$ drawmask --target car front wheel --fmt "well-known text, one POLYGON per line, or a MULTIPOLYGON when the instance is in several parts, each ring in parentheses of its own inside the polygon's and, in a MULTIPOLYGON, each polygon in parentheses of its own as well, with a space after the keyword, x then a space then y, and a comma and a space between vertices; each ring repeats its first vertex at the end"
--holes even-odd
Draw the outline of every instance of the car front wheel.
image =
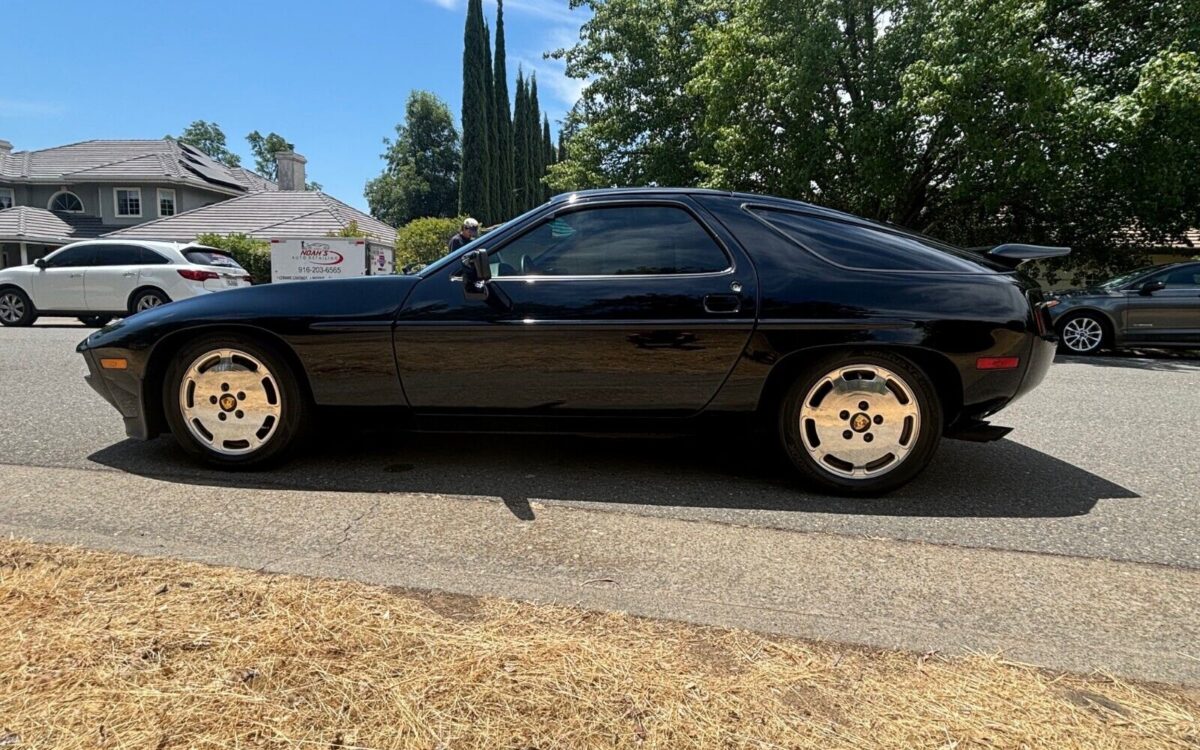
POLYGON ((1106 337, 1104 325, 1095 315, 1088 313, 1082 313, 1070 317, 1060 325, 1059 332, 1061 347, 1064 351, 1075 354, 1093 354, 1104 346, 1106 337))
POLYGON ((38 315, 36 310, 28 296, 23 291, 13 288, 0 291, 0 324, 7 326, 23 327, 32 325, 37 319, 38 315))
POLYGON ((930 379, 908 359, 882 351, 858 354, 837 354, 820 360, 793 383, 783 402, 779 417, 779 433, 786 453, 795 469, 805 478, 824 489, 846 495, 879 495, 911 481, 930 461, 941 437, 942 415, 940 401, 930 379))
POLYGON ((238 336, 207 336, 184 347, 176 356, 166 376, 164 391, 164 408, 172 433, 186 451, 214 465, 232 467, 261 465, 281 457, 304 434, 311 408, 292 368, 276 347, 238 336))

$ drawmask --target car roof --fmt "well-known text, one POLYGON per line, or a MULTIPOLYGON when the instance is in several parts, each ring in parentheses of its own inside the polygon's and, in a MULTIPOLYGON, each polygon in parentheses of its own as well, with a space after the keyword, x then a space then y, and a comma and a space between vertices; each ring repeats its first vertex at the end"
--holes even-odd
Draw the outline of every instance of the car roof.
MULTIPOLYGON (((798 200, 762 194, 704 188, 668 187, 613 187, 581 190, 558 194, 550 199, 549 204, 554 205, 568 202, 576 198, 616 198, 626 196, 636 197, 673 196, 708 196, 736 200, 740 202, 762 204, 797 209, 853 223, 870 224, 877 223, 863 217, 823 206, 798 200)), ((881 226, 890 227, 893 226, 885 223, 881 226)))
POLYGON ((179 251, 193 246, 193 243, 182 243, 155 241, 107 239, 87 239, 74 242, 57 249, 61 250, 80 245, 133 245, 142 246, 161 251, 179 251))

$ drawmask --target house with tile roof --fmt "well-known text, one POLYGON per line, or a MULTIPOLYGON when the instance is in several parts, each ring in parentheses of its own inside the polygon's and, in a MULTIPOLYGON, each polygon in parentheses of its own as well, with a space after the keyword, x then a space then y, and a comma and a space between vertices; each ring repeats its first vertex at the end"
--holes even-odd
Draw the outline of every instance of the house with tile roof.
POLYGON ((30 263, 64 244, 103 236, 189 242, 201 233, 244 233, 265 239, 321 236, 346 229, 352 222, 381 245, 394 246, 395 229, 323 193, 305 190, 305 157, 291 152, 278 153, 278 184, 244 168, 226 166, 189 145, 170 139, 152 140, 94 140, 34 151, 14 152, 10 143, 0 139, 0 268, 30 263))

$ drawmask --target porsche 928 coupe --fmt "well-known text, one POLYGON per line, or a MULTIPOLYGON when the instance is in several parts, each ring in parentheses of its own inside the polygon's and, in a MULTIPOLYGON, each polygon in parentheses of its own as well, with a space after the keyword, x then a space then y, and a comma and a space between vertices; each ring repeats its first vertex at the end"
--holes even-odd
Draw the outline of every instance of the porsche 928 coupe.
POLYGON ((982 441, 998 439, 1010 430, 985 421, 1043 379, 1057 345, 1041 294, 1015 267, 1025 260, 1064 254, 1070 250, 1008 243, 984 252, 963 250, 914 233, 809 204, 755 195, 684 189, 612 189, 561 195, 413 274, 266 285, 175 302, 134 315, 96 332, 79 345, 93 387, 121 413, 129 436, 146 440, 169 430, 189 453, 224 468, 259 465, 280 459, 306 434, 318 409, 345 407, 394 408, 413 429, 526 430, 572 432, 685 431, 720 423, 720 430, 768 427, 797 473, 822 489, 845 494, 880 494, 908 482, 929 463, 942 436, 982 441))

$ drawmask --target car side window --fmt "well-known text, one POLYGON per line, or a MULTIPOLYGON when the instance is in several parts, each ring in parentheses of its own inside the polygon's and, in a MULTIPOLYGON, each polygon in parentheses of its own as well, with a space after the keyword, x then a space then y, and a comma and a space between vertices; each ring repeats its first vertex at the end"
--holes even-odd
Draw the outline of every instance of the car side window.
POLYGON ((1168 288, 1177 288, 1196 287, 1200 286, 1200 266, 1191 266, 1170 271, 1162 278, 1168 288))
POLYGON ((493 276, 600 276, 718 273, 731 267, 729 258, 713 237, 685 210, 676 206, 643 205, 586 208, 562 214, 545 221, 491 255, 493 276))
POLYGON ((116 266, 139 265, 141 261, 141 247, 129 245, 113 245, 105 244, 96 246, 96 256, 92 264, 98 266, 116 266))
POLYGON ((47 259, 46 268, 72 268, 92 265, 94 260, 94 245, 84 245, 67 249, 58 253, 47 259))
POLYGON ((753 213, 808 250, 835 264, 860 269, 902 271, 964 272, 980 271, 982 263, 966 256, 967 252, 916 234, 895 232, 869 225, 831 219, 808 214, 764 208, 752 208, 753 213))
POLYGON ((143 265, 154 265, 169 264, 170 260, 157 252, 145 247, 138 247, 138 264, 143 265))

